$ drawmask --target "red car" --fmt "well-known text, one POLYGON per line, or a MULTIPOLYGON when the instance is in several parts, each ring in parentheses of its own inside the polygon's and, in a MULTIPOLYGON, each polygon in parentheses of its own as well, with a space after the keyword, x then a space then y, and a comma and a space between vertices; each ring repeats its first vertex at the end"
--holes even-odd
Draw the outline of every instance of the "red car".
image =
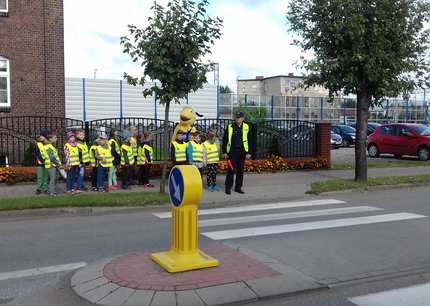
POLYGON ((368 136, 368 153, 370 157, 376 157, 384 153, 393 154, 399 159, 402 155, 417 156, 421 160, 428 160, 430 156, 430 129, 428 126, 417 124, 389 124, 387 125, 383 125, 377 128, 374 133, 368 136))

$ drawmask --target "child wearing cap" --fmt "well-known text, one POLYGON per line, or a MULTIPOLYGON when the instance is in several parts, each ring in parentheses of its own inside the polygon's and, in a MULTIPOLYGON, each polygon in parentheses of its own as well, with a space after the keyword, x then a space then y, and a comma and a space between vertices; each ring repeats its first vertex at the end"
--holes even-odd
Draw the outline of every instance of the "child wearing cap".
POLYGON ((137 162, 139 166, 139 174, 138 172, 139 185, 143 185, 147 188, 152 188, 155 186, 149 182, 151 166, 153 159, 154 151, 151 145, 152 138, 152 134, 149 132, 145 132, 142 136, 140 145, 138 149, 138 158, 137 162))
POLYGON ((201 139, 199 134, 197 131, 193 131, 190 135, 190 142, 188 143, 187 152, 188 159, 192 165, 196 166, 198 168, 201 175, 203 178, 203 167, 204 165, 203 160, 204 162, 203 155, 203 146, 201 143, 201 139))
POLYGON ((79 151, 79 155, 80 163, 77 181, 77 189, 81 191, 85 191, 86 189, 84 185, 85 177, 85 170, 86 166, 90 164, 90 160, 88 147, 85 141, 85 131, 81 129, 77 129, 75 133, 76 139, 76 143, 79 151))
POLYGON ((57 143, 57 136, 54 134, 49 134, 48 137, 48 144, 44 145, 50 161, 50 167, 48 168, 49 178, 49 193, 52 197, 57 195, 56 190, 56 178, 57 168, 59 171, 62 167, 61 161, 58 152, 57 148, 55 146, 57 143))
POLYGON ((171 161, 172 159, 174 165, 184 165, 188 164, 187 157, 187 143, 184 142, 184 133, 180 130, 179 130, 176 135, 176 139, 171 143, 171 161))
POLYGON ((92 145, 89 150, 90 160, 90 164, 92 168, 91 178, 92 186, 92 191, 97 191, 97 175, 98 161, 96 160, 97 148, 99 145, 99 138, 97 138, 92 145))
POLYGON ((105 136, 101 136, 99 140, 99 144, 96 151, 96 160, 98 160, 97 175, 97 187, 99 192, 106 192, 110 190, 107 187, 107 177, 109 170, 113 165, 113 158, 111 153, 111 149, 108 143, 108 138, 105 136))
POLYGON ((77 180, 79 172, 80 161, 79 156, 79 150, 76 143, 75 134, 71 131, 66 134, 67 143, 64 146, 64 150, 65 166, 67 170, 66 186, 67 194, 72 194, 81 192, 79 190, 75 190, 75 186, 77 186, 77 180))
POLYGON ((122 144, 121 149, 121 156, 122 178, 122 189, 129 189, 130 183, 130 175, 132 170, 131 169, 135 163, 135 161, 133 149, 131 142, 131 138, 129 136, 126 140, 126 142, 122 144))
POLYGON ((216 132, 214 131, 209 131, 207 135, 207 140, 204 142, 203 147, 204 159, 206 167, 207 175, 207 186, 209 191, 212 192, 218 190, 216 184, 218 165, 220 158, 219 149, 219 145, 217 141, 216 132))
POLYGON ((37 173, 37 186, 36 193, 37 195, 48 192, 48 186, 49 178, 48 169, 50 166, 50 161, 46 149, 45 145, 49 143, 44 136, 41 135, 36 138, 36 151, 37 173))

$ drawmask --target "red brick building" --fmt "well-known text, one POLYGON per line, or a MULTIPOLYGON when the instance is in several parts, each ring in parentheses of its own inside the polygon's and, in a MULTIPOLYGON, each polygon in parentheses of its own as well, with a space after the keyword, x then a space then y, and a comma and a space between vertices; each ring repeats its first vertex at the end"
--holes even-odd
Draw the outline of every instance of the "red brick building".
POLYGON ((63 0, 34 0, 28 1, 6 0, 0 0, 0 115, 11 115, 15 116, 30 115, 63 117, 65 113, 64 82, 64 29, 63 0))

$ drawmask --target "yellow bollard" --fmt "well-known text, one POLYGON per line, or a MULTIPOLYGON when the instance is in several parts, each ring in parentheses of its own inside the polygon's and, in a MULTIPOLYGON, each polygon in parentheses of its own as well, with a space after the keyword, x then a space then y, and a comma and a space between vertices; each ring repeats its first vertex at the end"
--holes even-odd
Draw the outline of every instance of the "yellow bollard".
POLYGON ((152 254, 151 259, 157 263, 170 273, 174 273, 200 269, 219 266, 219 261, 211 257, 199 250, 198 243, 198 209, 202 196, 203 189, 201 176, 198 170, 195 166, 177 166, 172 169, 169 178, 169 189, 171 201, 173 205, 172 212, 172 238, 170 251, 152 254))

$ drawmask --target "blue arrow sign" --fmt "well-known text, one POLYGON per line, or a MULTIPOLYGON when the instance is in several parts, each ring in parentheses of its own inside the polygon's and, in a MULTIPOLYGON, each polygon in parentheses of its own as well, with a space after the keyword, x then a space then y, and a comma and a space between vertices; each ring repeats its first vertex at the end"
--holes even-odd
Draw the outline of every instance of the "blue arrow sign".
POLYGON ((169 179, 169 190, 171 202, 172 202, 174 206, 179 207, 181 206, 183 200, 184 194, 184 180, 182 174, 180 170, 176 168, 174 168, 171 173, 169 179))

